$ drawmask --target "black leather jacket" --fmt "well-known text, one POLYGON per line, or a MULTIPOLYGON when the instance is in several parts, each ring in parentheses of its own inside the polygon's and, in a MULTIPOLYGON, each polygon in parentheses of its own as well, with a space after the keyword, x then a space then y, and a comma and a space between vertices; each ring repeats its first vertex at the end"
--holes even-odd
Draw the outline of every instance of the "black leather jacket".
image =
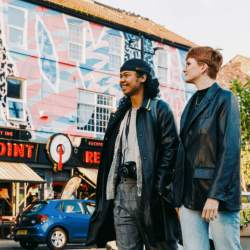
POLYGON ((232 211, 240 210, 240 119, 238 105, 236 99, 231 92, 223 89, 215 82, 209 89, 190 120, 187 118, 190 106, 192 102, 192 97, 187 105, 181 117, 181 123, 180 134, 184 147, 185 155, 180 155, 177 157, 185 157, 184 193, 183 204, 188 208, 201 211, 205 204, 207 198, 213 198, 219 200, 219 210, 232 211))
MULTIPOLYGON (((142 189, 142 204, 144 209, 142 211, 144 219, 144 227, 143 229, 146 233, 147 240, 152 247, 160 238, 164 237, 164 225, 167 233, 167 240, 175 240, 178 236, 178 221, 172 208, 166 208, 167 214, 167 220, 164 224, 162 217, 160 203, 157 194, 162 191, 167 183, 171 181, 171 176, 176 155, 176 152, 179 142, 173 115, 168 105, 162 100, 157 100, 157 124, 155 124, 151 108, 152 100, 145 98, 142 106, 137 112, 137 117, 136 122, 138 143, 142 162, 142 176, 143 180, 142 189)), ((127 110, 131 107, 131 103, 128 98, 124 98, 116 113, 112 114, 107 128, 104 140, 104 144, 101 161, 99 168, 97 183, 96 203, 96 209, 91 219, 88 237, 88 246, 94 243, 101 247, 103 247, 107 241, 115 239, 113 220, 113 201, 106 200, 106 187, 107 179, 112 161, 114 151, 114 147, 120 124, 127 110)))

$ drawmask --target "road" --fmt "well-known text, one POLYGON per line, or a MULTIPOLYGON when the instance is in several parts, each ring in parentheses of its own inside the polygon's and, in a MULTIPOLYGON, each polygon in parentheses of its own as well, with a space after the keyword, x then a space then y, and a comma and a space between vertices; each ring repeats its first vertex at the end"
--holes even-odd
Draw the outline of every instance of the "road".
MULTIPOLYGON (((12 240, 0 240, 0 250, 20 250, 22 249, 17 242, 16 242, 12 240)), ((241 240, 242 250, 250 250, 250 237, 242 237, 241 240)), ((86 249, 83 244, 74 245, 72 244, 73 245, 69 245, 64 249, 78 250, 82 250, 86 249)), ((48 250, 47 246, 46 245, 42 245, 37 248, 37 250, 48 250)), ((100 250, 105 250, 103 249, 97 249, 100 250)), ((94 250, 93 248, 90 250, 94 250)), ((181 249, 180 247, 179 249, 181 249)))
MULTIPOLYGON (((24 249, 19 246, 19 245, 20 244, 12 240, 0 240, 0 249, 3 250, 19 250, 24 249)), ((70 244, 72 245, 68 245, 65 249, 78 250, 82 250, 86 249, 83 244, 70 244)), ((48 247, 46 245, 42 245, 35 249, 38 250, 48 250, 48 247)), ((93 250, 93 248, 91 249, 93 250)))

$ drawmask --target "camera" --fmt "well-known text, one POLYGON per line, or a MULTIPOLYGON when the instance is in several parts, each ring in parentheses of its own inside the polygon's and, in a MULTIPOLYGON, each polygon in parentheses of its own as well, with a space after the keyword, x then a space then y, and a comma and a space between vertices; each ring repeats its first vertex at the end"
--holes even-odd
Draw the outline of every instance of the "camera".
POLYGON ((125 178, 137 179, 136 167, 136 163, 133 161, 130 161, 126 162, 120 166, 119 171, 119 176, 125 178))

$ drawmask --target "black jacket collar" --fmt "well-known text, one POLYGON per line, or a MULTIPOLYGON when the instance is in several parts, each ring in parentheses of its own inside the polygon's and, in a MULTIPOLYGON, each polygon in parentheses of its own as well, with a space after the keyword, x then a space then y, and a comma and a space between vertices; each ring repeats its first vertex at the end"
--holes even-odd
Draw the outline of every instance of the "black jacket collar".
POLYGON ((220 87, 217 83, 214 83, 209 89, 208 91, 202 100, 200 104, 196 110, 190 121, 186 121, 192 101, 193 101, 194 95, 192 97, 189 101, 183 112, 181 119, 180 130, 181 134, 183 131, 183 130, 188 131, 188 130, 194 121, 209 104, 212 101, 220 87), (185 125, 185 129, 184 127, 185 125))

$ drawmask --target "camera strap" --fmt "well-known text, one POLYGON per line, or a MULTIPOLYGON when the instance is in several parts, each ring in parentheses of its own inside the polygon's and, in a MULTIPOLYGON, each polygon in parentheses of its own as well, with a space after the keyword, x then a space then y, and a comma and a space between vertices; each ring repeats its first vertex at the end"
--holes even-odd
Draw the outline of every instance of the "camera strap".
POLYGON ((126 141, 128 144, 128 140, 129 128, 130 124, 131 116, 132 109, 130 109, 128 115, 126 123, 125 131, 126 141))
MULTIPOLYGON (((128 138, 130 123, 131 119, 131 115, 132 109, 131 109, 127 112, 129 112, 127 117, 125 129, 125 144, 126 144, 125 146, 123 142, 122 144, 122 164, 124 164, 125 158, 126 148, 127 150, 128 144, 128 138)), ((123 134, 122 137, 123 138, 123 134)), ((123 139, 121 140, 123 141, 123 139)))

